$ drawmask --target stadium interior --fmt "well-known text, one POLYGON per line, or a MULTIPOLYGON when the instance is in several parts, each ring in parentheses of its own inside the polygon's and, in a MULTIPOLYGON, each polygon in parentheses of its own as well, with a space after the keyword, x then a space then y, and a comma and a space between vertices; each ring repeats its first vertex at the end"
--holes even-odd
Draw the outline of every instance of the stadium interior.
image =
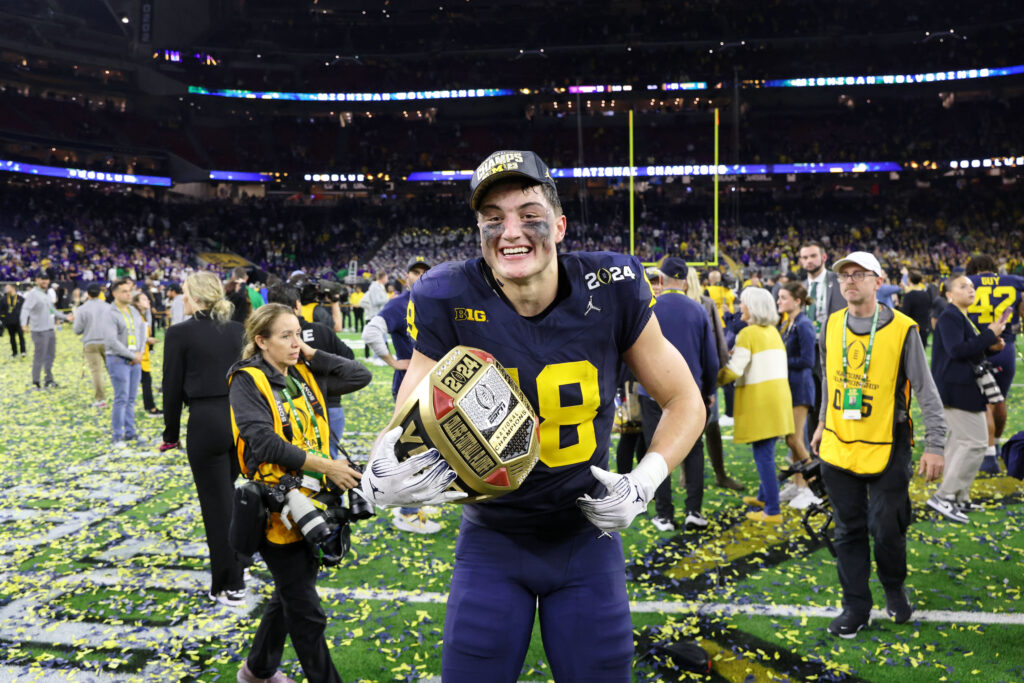
MULTIPOLYGON (((894 284, 908 268, 937 285, 978 254, 989 254, 1006 274, 1024 275, 1024 13, 1018 1, 868 0, 539 2, 535 0, 0 0, 0 284, 27 285, 45 267, 59 288, 57 309, 72 309, 80 290, 115 273, 161 291, 197 269, 225 276, 241 262, 256 285, 297 271, 362 292, 379 270, 401 292, 412 254, 434 263, 478 256, 480 240, 468 199, 471 170, 495 149, 533 150, 551 167, 569 224, 561 249, 633 253, 647 266, 680 256, 702 272, 720 269, 728 286, 799 273, 798 249, 810 239, 824 243, 830 262, 855 249, 874 252, 894 284)), ((28 363, 6 357, 7 339, 0 340, 0 483, 0 681, 233 680, 272 589, 270 573, 257 563, 244 610, 209 605, 203 590, 206 545, 184 450, 126 456, 106 449, 107 414, 87 409, 88 380, 77 340, 67 324, 57 331, 57 391, 29 394, 28 363)), ((658 533, 641 519, 623 534, 636 646, 634 681, 1018 681, 1024 679, 1024 484, 1009 476, 979 476, 973 498, 985 506, 969 528, 944 523, 924 507, 928 486, 915 480, 909 585, 923 612, 912 628, 882 625, 864 640, 836 642, 824 629, 840 602, 833 557, 792 515, 775 531, 748 525, 735 493, 712 487, 708 471, 706 529, 658 533), (673 645, 695 640, 711 660, 709 672, 694 672, 673 645)), ((397 534, 384 514, 353 525, 352 553, 319 580, 333 659, 346 681, 440 681, 442 627, 460 512, 445 505, 438 535, 397 534)), ((356 460, 365 460, 392 410, 390 367, 372 367, 373 383, 342 401, 348 416, 343 441, 356 460)), ((727 468, 750 489, 758 487, 749 452, 724 429, 727 468)), ((519 680, 552 679, 537 632, 519 680)), ((1024 430, 1020 385, 1014 384, 1005 436, 1024 430)), ((302 680, 296 653, 288 646, 281 669, 302 680)), ((361 336, 347 325, 340 338, 363 356, 361 336)), ((160 387, 159 341, 153 361, 154 387, 160 387)), ((160 420, 138 419, 155 438, 160 420)), ((673 472, 673 496, 685 495, 673 472)))

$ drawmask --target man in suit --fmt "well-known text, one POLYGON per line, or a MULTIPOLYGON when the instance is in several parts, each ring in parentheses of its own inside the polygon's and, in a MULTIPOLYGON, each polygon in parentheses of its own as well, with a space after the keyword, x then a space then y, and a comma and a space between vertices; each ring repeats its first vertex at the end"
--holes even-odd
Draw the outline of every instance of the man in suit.
MULTIPOLYGON (((816 334, 820 333, 825 322, 832 313, 847 307, 847 303, 843 297, 835 273, 826 269, 827 254, 823 245, 816 241, 807 241, 801 247, 799 253, 799 262, 805 274, 805 287, 812 302, 806 307, 805 313, 814 325, 816 334)), ((809 434, 813 434, 817 426, 821 400, 821 360, 818 354, 816 345, 816 355, 812 372, 815 385, 815 408, 808 413, 807 428, 809 434)))

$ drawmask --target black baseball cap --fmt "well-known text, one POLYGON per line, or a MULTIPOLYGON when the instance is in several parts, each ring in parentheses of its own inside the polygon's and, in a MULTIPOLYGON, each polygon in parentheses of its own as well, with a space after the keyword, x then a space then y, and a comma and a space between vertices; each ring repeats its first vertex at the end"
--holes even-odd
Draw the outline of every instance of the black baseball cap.
POLYGON ((92 283, 87 286, 86 290, 89 297, 94 298, 99 296, 102 289, 100 285, 95 283, 92 283))
POLYGON ((659 272, 663 275, 670 278, 681 280, 686 280, 688 273, 688 267, 686 263, 682 258, 674 257, 666 257, 658 268, 659 272))
POLYGON ((470 204, 474 210, 478 209, 479 203, 489 187, 499 180, 512 177, 520 177, 556 189, 555 183, 546 164, 534 153, 529 151, 501 150, 491 154, 480 164, 474 172, 470 182, 471 197, 470 204))
POLYGON ((426 270, 430 268, 430 264, 426 260, 424 256, 415 256, 410 259, 406 268, 406 272, 411 271, 418 266, 422 267, 426 270))

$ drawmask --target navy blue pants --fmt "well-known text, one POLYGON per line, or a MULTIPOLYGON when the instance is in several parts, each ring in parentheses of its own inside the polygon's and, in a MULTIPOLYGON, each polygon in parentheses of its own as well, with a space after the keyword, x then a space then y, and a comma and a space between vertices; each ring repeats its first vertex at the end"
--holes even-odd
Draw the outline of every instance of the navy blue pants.
POLYGON ((555 681, 621 682, 630 680, 633 651, 633 634, 625 582, 625 562, 619 534, 601 537, 595 528, 567 537, 544 540, 533 535, 506 534, 462 520, 444 629, 442 676, 445 683, 516 682, 520 676, 538 608, 544 649, 555 681))

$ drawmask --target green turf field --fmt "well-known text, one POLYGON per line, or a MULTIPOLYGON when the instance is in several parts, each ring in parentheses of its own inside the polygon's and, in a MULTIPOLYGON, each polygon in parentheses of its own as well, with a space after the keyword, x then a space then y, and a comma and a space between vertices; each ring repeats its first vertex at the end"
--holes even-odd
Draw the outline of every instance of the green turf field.
MULTIPOLYGON (((31 358, 8 360, 6 339, 0 341, 0 488, 0 681, 96 680, 233 681, 270 591, 269 575, 260 564, 254 568, 248 609, 220 608, 206 598, 205 542, 190 473, 183 451, 113 454, 109 444, 109 409, 89 409, 88 380, 78 340, 66 325, 58 334, 57 389, 29 393, 31 358)), ((918 480, 912 490, 917 518, 910 534, 908 586, 919 611, 910 623, 898 626, 882 616, 855 640, 834 639, 824 629, 839 603, 834 563, 826 549, 810 542, 794 514, 777 530, 763 530, 743 519, 739 495, 714 488, 710 468, 704 511, 713 524, 705 533, 659 533, 642 518, 623 534, 636 638, 635 679, 639 681, 703 680, 680 669, 664 647, 680 639, 696 639, 712 656, 715 681, 1024 681, 1024 508, 1022 483, 1004 477, 979 479, 973 497, 987 506, 963 527, 939 520, 922 505, 930 491, 918 480)), ((439 681, 443 612, 460 512, 454 507, 441 514, 442 533, 425 537, 394 531, 385 512, 353 527, 353 550, 341 565, 322 575, 319 585, 329 621, 328 640, 345 681, 439 681)), ((346 400, 346 445, 358 457, 365 457, 371 439, 390 417, 390 368, 373 367, 374 382, 346 400)), ((725 441, 728 472, 756 490, 757 479, 749 449, 725 441)), ((520 676, 523 681, 550 680, 538 631, 520 676)), ((1008 436, 1024 428, 1020 387, 1011 394, 1008 436)), ((143 435, 158 438, 163 421, 143 415, 140 398, 137 419, 143 435)), ((282 669, 302 681, 301 669, 289 646, 282 669)), ((876 607, 883 607, 881 588, 875 583, 876 607)), ((677 511, 682 509, 682 490, 676 485, 677 511)))

